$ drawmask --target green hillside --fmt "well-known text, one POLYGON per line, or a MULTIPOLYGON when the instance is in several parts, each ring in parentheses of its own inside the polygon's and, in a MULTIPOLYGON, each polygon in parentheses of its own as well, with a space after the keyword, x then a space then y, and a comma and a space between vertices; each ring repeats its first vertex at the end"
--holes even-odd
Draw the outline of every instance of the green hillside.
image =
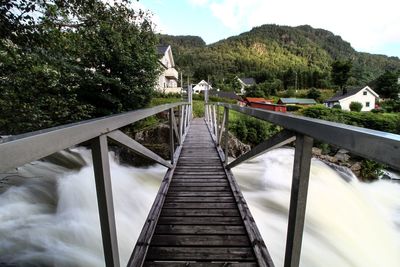
POLYGON ((307 88, 311 87, 324 88, 331 86, 330 79, 331 63, 337 59, 347 59, 352 61, 353 65, 352 74, 349 81, 350 85, 364 85, 375 79, 386 70, 400 70, 400 58, 356 52, 348 42, 344 41, 341 37, 322 29, 315 29, 307 25, 295 27, 272 25, 263 25, 252 30, 207 46, 200 37, 192 36, 160 36, 160 43, 172 45, 176 64, 185 76, 190 76, 193 83, 208 78, 216 85, 222 88, 229 86, 229 82, 236 76, 243 76, 254 77, 259 82, 273 83, 276 87, 288 89, 294 86, 297 78, 298 88, 307 88))

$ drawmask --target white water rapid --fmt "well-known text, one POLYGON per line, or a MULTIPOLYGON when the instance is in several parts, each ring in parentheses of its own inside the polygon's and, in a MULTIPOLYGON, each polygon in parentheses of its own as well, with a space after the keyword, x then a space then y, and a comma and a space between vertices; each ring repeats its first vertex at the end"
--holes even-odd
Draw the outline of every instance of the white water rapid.
MULTIPOLYGON (((94 180, 91 164, 75 172, 48 162, 36 162, 19 168, 19 175, 30 178, 7 177, 1 180, 5 185, 0 196, 0 266, 80 266, 91 267, 104 266, 94 180)), ((313 160, 311 171, 306 221, 301 261, 302 267, 338 267, 396 267, 400 265, 400 184, 388 181, 381 181, 369 184, 361 183, 354 178, 347 176, 347 181, 337 172, 318 160, 313 160)), ((293 156, 293 150, 284 148, 272 151, 250 162, 237 167, 234 172, 275 263, 279 267, 283 265, 293 156)), ((121 266, 126 265, 166 169, 162 167, 136 168, 118 165, 110 154, 112 181, 121 266)), ((74 150, 81 154, 86 162, 90 162, 90 151, 80 148, 74 150)))

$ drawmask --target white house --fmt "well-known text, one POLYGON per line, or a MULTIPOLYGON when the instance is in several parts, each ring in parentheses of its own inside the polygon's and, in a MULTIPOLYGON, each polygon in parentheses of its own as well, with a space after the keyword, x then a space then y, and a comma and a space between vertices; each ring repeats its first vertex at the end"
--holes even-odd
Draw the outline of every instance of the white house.
POLYGON ((212 90, 212 86, 204 80, 202 80, 202 81, 198 83, 198 84, 193 87, 193 92, 199 94, 197 93, 203 92, 207 90, 212 90))
POLYGON ((341 108, 344 110, 350 110, 349 106, 350 106, 351 102, 360 102, 363 106, 361 111, 369 111, 375 108, 376 100, 379 99, 379 95, 368 86, 366 86, 362 88, 357 88, 348 90, 346 94, 343 94, 342 91, 338 92, 331 98, 325 101, 325 105, 328 107, 332 107, 336 104, 340 104, 341 108))
POLYGON ((156 88, 156 90, 165 93, 181 93, 181 87, 178 87, 178 82, 179 76, 177 70, 176 71, 171 46, 169 45, 158 45, 157 49, 161 71, 156 88))
POLYGON ((245 88, 256 84, 256 82, 254 78, 241 78, 237 77, 237 79, 241 85, 240 93, 243 94, 247 93, 246 92, 245 88))

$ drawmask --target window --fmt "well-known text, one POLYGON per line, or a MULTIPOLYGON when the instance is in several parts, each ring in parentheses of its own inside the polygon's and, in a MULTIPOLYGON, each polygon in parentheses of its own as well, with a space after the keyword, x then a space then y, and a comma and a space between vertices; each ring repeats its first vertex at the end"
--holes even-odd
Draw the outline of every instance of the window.
POLYGON ((370 102, 366 102, 366 107, 369 107, 370 106, 370 102))
POLYGON ((367 95, 367 91, 365 91, 364 90, 363 95, 367 95))

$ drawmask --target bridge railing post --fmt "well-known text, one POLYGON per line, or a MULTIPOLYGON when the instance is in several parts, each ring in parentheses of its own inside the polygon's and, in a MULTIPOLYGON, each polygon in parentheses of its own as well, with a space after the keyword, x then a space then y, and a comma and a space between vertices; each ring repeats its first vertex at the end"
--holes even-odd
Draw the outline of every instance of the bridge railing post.
POLYGON ((184 106, 182 105, 183 106, 179 106, 179 131, 180 141, 180 145, 184 144, 183 143, 183 130, 184 114, 184 106))
POLYGON ((217 118, 217 114, 216 110, 217 106, 215 104, 211 107, 213 107, 213 119, 214 133, 217 138, 218 135, 218 129, 217 118))
POLYGON ((175 147, 174 140, 174 127, 173 123, 174 123, 173 117, 174 115, 174 111, 172 107, 169 111, 169 117, 170 139, 170 151, 171 163, 173 166, 174 162, 175 147))
POLYGON ((309 178, 312 154, 313 138, 300 134, 296 134, 296 143, 294 161, 292 183, 290 203, 287 236, 285 256, 284 267, 299 267, 305 217, 307 197, 309 178))
POLYGON ((91 143, 94 172, 96 187, 98 207, 100 220, 102 239, 106 267, 120 267, 119 258, 116 228, 112 192, 110 169, 108 157, 107 135, 103 135, 93 139, 91 143))
POLYGON ((228 151, 229 133, 228 129, 229 125, 229 108, 225 107, 224 108, 224 116, 225 120, 224 131, 224 151, 225 157, 224 162, 226 166, 229 162, 228 161, 228 151))

